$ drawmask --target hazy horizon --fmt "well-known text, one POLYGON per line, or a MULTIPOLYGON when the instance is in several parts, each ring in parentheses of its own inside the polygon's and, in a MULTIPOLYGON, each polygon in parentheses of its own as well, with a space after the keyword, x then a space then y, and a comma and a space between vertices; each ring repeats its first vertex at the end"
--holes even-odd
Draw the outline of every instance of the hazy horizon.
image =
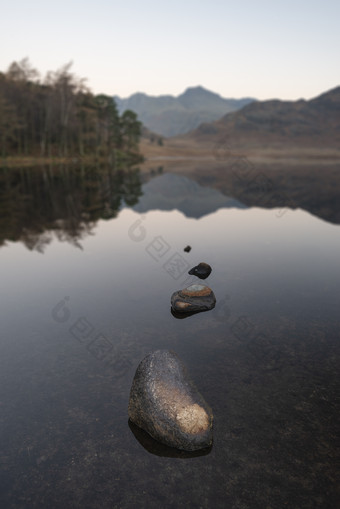
POLYGON ((278 100, 294 101, 302 99, 309 100, 319 96, 336 88, 340 85, 339 83, 328 89, 320 91, 319 93, 310 97, 298 97, 295 99, 286 99, 279 97, 269 97, 264 99, 260 99, 252 95, 239 97, 233 96, 225 96, 214 90, 208 88, 201 84, 193 85, 189 85, 177 94, 164 93, 160 94, 149 94, 147 91, 137 90, 126 96, 121 96, 118 94, 112 94, 119 97, 121 99, 127 99, 134 95, 138 94, 142 94, 146 95, 150 97, 164 97, 168 96, 177 97, 181 95, 189 89, 201 87, 208 91, 216 94, 226 99, 243 99, 250 98, 262 101, 279 99, 278 100))
POLYGON ((200 85, 226 98, 252 97, 262 100, 275 98, 285 100, 309 99, 338 86, 340 82, 340 70, 338 64, 338 54, 340 46, 340 33, 337 26, 340 15, 340 3, 330 0, 323 3, 302 0, 297 4, 291 0, 274 4, 266 0, 261 0, 255 4, 247 0, 236 3, 225 2, 195 3, 190 0, 184 3, 178 1, 160 6, 155 0, 147 0, 142 5, 133 0, 125 4, 98 0, 95 4, 87 0, 68 2, 62 0, 57 4, 47 4, 41 0, 33 0, 29 3, 19 0, 2 8, 0 46, 7 49, 0 54, 0 70, 5 71, 13 60, 18 61, 27 56, 32 64, 44 76, 47 71, 56 69, 73 60, 72 70, 78 77, 87 78, 88 87, 95 93, 104 93, 125 98, 139 91, 151 96, 168 95, 179 96, 186 88, 200 85))

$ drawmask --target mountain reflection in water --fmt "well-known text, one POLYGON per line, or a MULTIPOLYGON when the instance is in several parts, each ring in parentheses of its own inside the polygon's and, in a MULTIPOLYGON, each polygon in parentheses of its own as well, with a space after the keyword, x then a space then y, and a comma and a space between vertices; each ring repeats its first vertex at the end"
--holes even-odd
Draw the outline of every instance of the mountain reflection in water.
POLYGON ((116 217, 122 207, 132 207, 136 212, 144 213, 150 210, 179 210, 188 217, 198 218, 222 208, 246 208, 252 206, 268 208, 278 208, 278 218, 290 205, 296 208, 315 209, 317 213, 335 223, 339 222, 339 201, 331 201, 326 209, 324 193, 318 194, 319 183, 315 180, 312 187, 309 182, 310 197, 306 196, 306 189, 295 190, 294 200, 283 201, 280 192, 269 192, 264 198, 264 190, 259 188, 260 182, 245 183, 242 188, 239 182, 232 190, 234 194, 227 196, 218 189, 231 190, 223 185, 223 181, 207 176, 193 175, 199 182, 212 184, 216 189, 205 185, 201 185, 191 178, 184 176, 168 173, 151 178, 141 174, 138 168, 116 169, 110 166, 100 167, 76 167, 62 165, 57 167, 13 168, 0 168, 0 246, 7 241, 22 241, 28 249, 43 252, 55 235, 59 240, 69 242, 81 248, 80 240, 93 233, 96 223, 100 219, 106 220, 116 217))

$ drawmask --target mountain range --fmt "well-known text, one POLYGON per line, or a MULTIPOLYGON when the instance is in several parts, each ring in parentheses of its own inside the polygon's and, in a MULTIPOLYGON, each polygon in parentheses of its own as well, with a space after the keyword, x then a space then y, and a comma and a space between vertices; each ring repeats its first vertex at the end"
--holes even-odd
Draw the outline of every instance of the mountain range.
POLYGON ((194 178, 200 185, 212 187, 248 206, 302 208, 326 220, 336 224, 340 224, 340 86, 309 100, 287 101, 273 100, 252 102, 236 112, 229 113, 216 121, 202 124, 189 133, 165 139, 163 144, 151 143, 148 137, 141 138, 141 151, 145 157, 144 170, 151 172, 161 166, 163 171, 177 173, 194 178))
POLYGON ((123 99, 117 96, 113 96, 120 114, 127 109, 134 111, 142 122, 149 130, 166 137, 174 136, 187 133, 193 130, 203 123, 210 122, 220 119, 224 115, 236 111, 248 104, 253 102, 254 98, 231 99, 227 99, 200 86, 188 88, 180 95, 176 97, 170 95, 156 96, 150 96, 144 93, 136 93, 127 98, 123 99))
POLYGON ((287 101, 276 100, 256 101, 246 105, 240 110, 225 115, 217 121, 202 124, 187 136, 200 142, 207 141, 228 140, 234 144, 239 144, 243 142, 272 144, 283 141, 294 141, 300 143, 306 143, 310 146, 317 144, 329 145, 340 144, 340 86, 309 100, 287 101))

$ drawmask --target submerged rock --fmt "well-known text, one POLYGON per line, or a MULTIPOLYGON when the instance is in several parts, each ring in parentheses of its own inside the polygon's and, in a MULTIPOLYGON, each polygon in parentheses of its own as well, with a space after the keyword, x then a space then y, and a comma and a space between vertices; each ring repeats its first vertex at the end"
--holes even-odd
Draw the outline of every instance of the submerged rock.
POLYGON ((205 262, 201 262, 196 266, 191 269, 188 273, 191 275, 195 275, 201 279, 206 279, 210 274, 212 270, 211 266, 205 262))
POLYGON ((166 350, 158 350, 147 355, 140 363, 135 374, 130 393, 128 412, 130 420, 160 442, 169 446, 188 451, 192 451, 208 447, 212 444, 212 424, 213 418, 211 410, 188 377, 184 366, 176 354, 166 350))
POLYGON ((173 311, 181 313, 190 313, 195 312, 206 311, 211 309, 215 307, 216 302, 216 298, 212 290, 208 286, 194 284, 182 290, 174 292, 171 297, 171 306, 173 311))
POLYGON ((202 449, 198 449, 193 451, 188 451, 168 446, 155 439, 148 433, 143 430, 143 429, 136 425, 129 418, 128 425, 132 433, 141 446, 150 453, 160 457, 183 458, 193 458, 208 455, 212 450, 212 445, 208 447, 202 449))

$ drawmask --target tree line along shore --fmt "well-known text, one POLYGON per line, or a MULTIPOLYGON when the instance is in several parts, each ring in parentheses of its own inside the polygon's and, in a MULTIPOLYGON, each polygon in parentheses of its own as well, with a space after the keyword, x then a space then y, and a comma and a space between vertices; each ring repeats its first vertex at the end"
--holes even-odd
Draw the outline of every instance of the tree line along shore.
POLYGON ((132 163, 141 161, 142 157, 139 152, 139 143, 142 125, 133 111, 128 110, 119 115, 114 99, 104 94, 94 95, 87 87, 84 79, 79 78, 72 73, 70 63, 55 71, 49 71, 42 80, 39 73, 26 58, 18 62, 13 62, 5 72, 0 72, 0 159, 13 165, 32 162, 76 161, 80 158, 87 161, 98 160, 114 163, 132 163))

